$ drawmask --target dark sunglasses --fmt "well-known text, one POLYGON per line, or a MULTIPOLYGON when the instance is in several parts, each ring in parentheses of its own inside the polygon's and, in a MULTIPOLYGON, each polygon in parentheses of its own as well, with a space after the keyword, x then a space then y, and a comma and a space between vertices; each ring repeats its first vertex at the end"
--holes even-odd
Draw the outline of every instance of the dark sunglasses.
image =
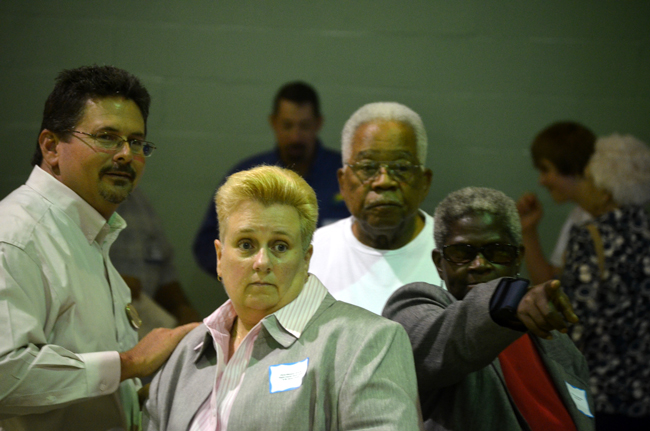
POLYGON ((490 262, 496 264, 508 264, 513 262, 519 255, 519 247, 513 245, 507 244, 493 243, 478 247, 468 244, 455 244, 444 246, 442 252, 443 257, 447 260, 454 263, 461 264, 468 263, 474 260, 479 252, 490 262))

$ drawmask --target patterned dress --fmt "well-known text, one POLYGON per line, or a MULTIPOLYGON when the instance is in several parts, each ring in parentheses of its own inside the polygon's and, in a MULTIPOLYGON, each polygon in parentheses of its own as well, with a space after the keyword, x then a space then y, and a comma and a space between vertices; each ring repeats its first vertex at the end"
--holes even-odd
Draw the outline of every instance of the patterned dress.
POLYGON ((586 226, 572 227, 561 282, 571 299, 580 322, 572 328, 570 335, 585 356, 590 367, 591 383, 597 411, 602 413, 617 414, 634 417, 650 416, 650 217, 643 208, 636 206, 624 206, 601 216, 593 221, 601 237, 604 251, 604 267, 601 271, 594 241, 586 226))

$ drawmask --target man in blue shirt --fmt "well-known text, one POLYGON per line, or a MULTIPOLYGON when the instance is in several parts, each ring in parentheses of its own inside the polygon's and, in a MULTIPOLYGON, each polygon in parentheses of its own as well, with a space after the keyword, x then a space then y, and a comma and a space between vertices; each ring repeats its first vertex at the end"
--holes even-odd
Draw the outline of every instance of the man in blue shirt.
MULTIPOLYGON (((244 160, 229 171, 220 184, 231 174, 263 164, 280 166, 291 169, 300 174, 315 191, 318 199, 320 217, 318 223, 319 227, 350 215, 340 194, 336 171, 343 165, 340 153, 324 147, 318 137, 323 121, 318 96, 314 89, 304 82, 297 81, 285 84, 277 93, 273 102, 273 110, 269 118, 269 123, 275 134, 277 146, 271 151, 258 154, 244 160)), ((216 277, 216 256, 214 241, 218 236, 218 224, 212 198, 202 224, 194 240, 193 253, 198 264, 209 273, 216 277)))

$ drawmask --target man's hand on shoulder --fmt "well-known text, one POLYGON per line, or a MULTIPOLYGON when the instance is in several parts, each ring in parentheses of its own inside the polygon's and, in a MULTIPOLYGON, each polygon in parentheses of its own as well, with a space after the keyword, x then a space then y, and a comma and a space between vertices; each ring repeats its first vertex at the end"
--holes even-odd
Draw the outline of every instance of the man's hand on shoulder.
POLYGON ((121 381, 131 378, 139 377, 137 378, 145 377, 154 373, 167 359, 184 336, 201 323, 196 322, 177 327, 173 329, 159 328, 155 329, 148 334, 134 347, 128 351, 119 353, 121 365, 121 381))
POLYGON ((573 309, 567 296, 560 287, 560 282, 557 280, 553 280, 531 287, 521 300, 517 309, 517 316, 532 334, 547 339, 552 339, 551 330, 557 330, 564 333, 568 332, 568 324, 572 324, 578 322, 578 318, 573 309))

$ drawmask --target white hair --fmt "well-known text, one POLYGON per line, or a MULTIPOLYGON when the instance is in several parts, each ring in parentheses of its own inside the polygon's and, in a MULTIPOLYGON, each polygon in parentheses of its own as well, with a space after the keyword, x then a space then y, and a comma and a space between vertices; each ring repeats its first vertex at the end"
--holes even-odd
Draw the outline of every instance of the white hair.
POLYGON ((444 198, 436 208, 434 214, 434 240, 437 248, 441 250, 448 238, 451 224, 464 217, 480 213, 489 213, 500 219, 510 238, 512 245, 520 246, 523 242, 521 223, 515 202, 502 192, 494 189, 481 187, 467 187, 451 193, 444 198))
POLYGON ((595 185, 610 192, 614 201, 620 205, 627 205, 631 204, 642 205, 650 201, 650 148, 644 143, 631 135, 622 135, 615 133, 611 135, 598 138, 595 144, 595 149, 587 167, 591 173, 595 185))
POLYGON ((406 106, 395 102, 375 102, 363 106, 356 111, 346 122, 342 132, 342 158, 343 164, 347 163, 350 159, 352 154, 352 139, 357 129, 363 124, 372 122, 378 120, 396 121, 404 123, 411 127, 416 137, 416 156, 420 164, 426 164, 427 146, 428 146, 426 132, 422 120, 418 114, 406 106))

